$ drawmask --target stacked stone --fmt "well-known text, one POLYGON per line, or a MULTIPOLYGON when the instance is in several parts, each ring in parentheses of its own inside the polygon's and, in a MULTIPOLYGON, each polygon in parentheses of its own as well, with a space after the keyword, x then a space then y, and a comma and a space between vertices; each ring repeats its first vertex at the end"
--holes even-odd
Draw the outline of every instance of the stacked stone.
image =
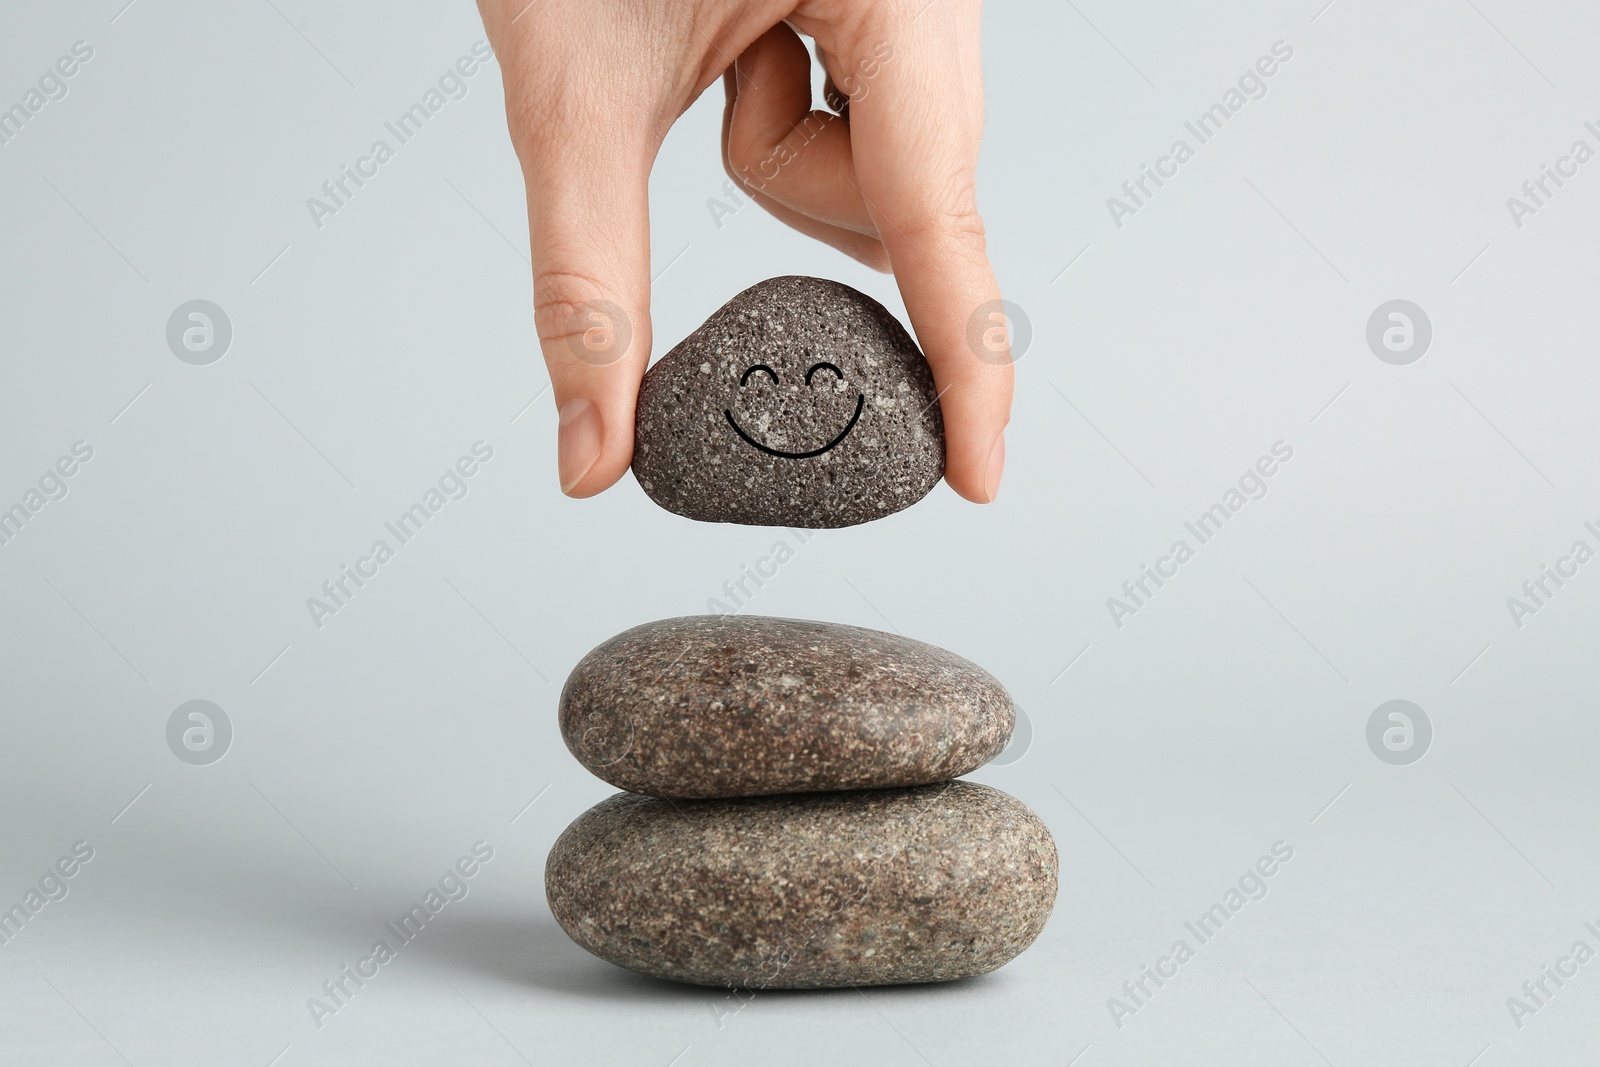
MULTIPOLYGON (((579 817, 557 840, 546 866, 546 894, 559 925, 584 949, 618 966, 686 983, 755 989, 836 987, 953 980, 992 971, 1021 953, 1042 932, 1057 893, 1057 851, 1047 829, 1026 805, 998 790, 957 779, 997 757, 1009 741, 1017 715, 1004 686, 977 665, 944 649, 895 635, 825 622, 709 615, 647 623, 612 638, 585 656, 565 682, 559 710, 563 739, 584 766, 622 791, 579 817)), ((651 370, 641 391, 635 471, 647 492, 667 509, 705 520, 818 527, 853 525, 897 511, 925 495, 943 472, 942 425, 927 363, 893 315, 854 289, 814 279, 782 277, 742 293, 651 370)))
POLYGON ((564 831, 548 859, 545 888, 557 921, 578 944, 602 959, 636 971, 703 985, 791 988, 943 981, 985 973, 1013 959, 1040 933, 1057 895, 1057 853, 1046 827, 1023 803, 995 789, 954 779, 994 759, 1009 741, 1016 714, 1005 689, 983 669, 944 649, 898 636, 836 624, 753 617, 697 616, 638 626, 602 644, 577 664, 559 702, 561 732, 572 753, 597 776, 626 791, 598 804, 564 831))

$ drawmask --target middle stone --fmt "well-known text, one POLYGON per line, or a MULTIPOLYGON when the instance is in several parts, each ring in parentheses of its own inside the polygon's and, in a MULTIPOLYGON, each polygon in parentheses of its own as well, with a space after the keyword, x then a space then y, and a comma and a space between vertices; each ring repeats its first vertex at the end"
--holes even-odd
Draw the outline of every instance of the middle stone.
POLYGON ((1015 709, 1005 688, 987 672, 960 656, 923 642, 854 626, 773 618, 701 615, 648 623, 609 639, 584 657, 569 676, 561 696, 559 714, 562 736, 575 757, 597 776, 622 790, 667 798, 722 798, 785 793, 916 786, 958 777, 984 765, 1005 749, 1015 724, 1015 709))

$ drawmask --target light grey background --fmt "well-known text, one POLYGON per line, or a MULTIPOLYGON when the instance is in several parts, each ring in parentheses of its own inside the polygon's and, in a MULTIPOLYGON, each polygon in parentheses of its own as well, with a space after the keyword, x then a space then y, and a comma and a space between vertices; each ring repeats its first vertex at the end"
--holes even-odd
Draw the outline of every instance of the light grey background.
MULTIPOLYGON (((1056 914, 1034 949, 991 977, 946 987, 762 996, 743 1008, 714 992, 647 981, 585 956, 552 925, 542 894, 542 860, 559 830, 607 792, 560 745, 553 707, 563 676, 590 646, 636 622, 697 611, 781 532, 695 525, 654 508, 630 479, 591 502, 568 502, 555 488, 554 413, 534 344, 522 195, 492 64, 319 230, 304 203, 484 36, 471 5, 98 0, 8 7, 0 22, 0 103, 8 107, 80 39, 95 55, 0 153, 0 505, 10 506, 80 439, 94 456, 0 553, 0 898, 9 906, 80 839, 96 854, 0 953, 0 1058, 38 1064, 804 1063, 1245 1064, 1583 1064, 1600 1054, 1600 961, 1591 961, 1519 1028, 1506 1001, 1600 922, 1595 645, 1600 563, 1590 563, 1519 629, 1506 602, 1600 520, 1594 255, 1600 161, 1590 162, 1519 229, 1505 202, 1600 119, 1594 11, 1568 2, 991 3, 985 17, 989 120, 980 191, 1001 284, 1031 319, 999 503, 977 509, 944 488, 890 520, 818 535, 757 595, 751 611, 895 628, 971 656, 1007 683, 1032 720, 1032 750, 975 776, 1024 798, 1052 827, 1063 861, 1056 914), (305 1003, 479 839, 496 852, 458 901, 319 1030, 305 1003), (319 630, 304 603, 480 439, 495 453, 455 500, 319 630), (1115 627, 1105 603, 1281 439, 1295 456, 1136 616, 1115 627), (1294 58, 1120 229, 1105 203, 1281 39, 1294 58), (1107 1004, 1280 839, 1295 856, 1192 962, 1119 1027, 1107 1004), (1394 298, 1425 308, 1435 336, 1422 360, 1394 367, 1367 349, 1368 315, 1394 298), (1394 767, 1367 749, 1368 716, 1389 699, 1414 700, 1434 727, 1425 758, 1394 767), (196 367, 167 349, 168 315, 194 298, 225 308, 234 336, 222 360, 196 367), (234 740, 221 761, 195 767, 167 749, 168 716, 196 698, 225 709, 234 740)), ((779 273, 816 273, 856 284, 902 312, 893 285, 745 207, 717 222, 719 92, 708 93, 676 127, 652 182, 657 355, 745 285, 779 273)))

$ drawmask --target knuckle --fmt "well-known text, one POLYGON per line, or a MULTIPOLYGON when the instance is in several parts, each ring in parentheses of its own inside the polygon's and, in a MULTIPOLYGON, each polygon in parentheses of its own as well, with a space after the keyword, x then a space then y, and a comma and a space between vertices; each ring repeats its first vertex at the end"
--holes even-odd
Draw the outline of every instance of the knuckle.
POLYGON ((730 129, 724 156, 724 164, 728 175, 738 181, 745 182, 750 168, 757 164, 764 153, 756 138, 750 136, 748 130, 743 129, 736 120, 730 129))
POLYGON ((987 245, 985 225, 977 206, 975 189, 968 183, 954 189, 951 195, 920 206, 902 220, 897 220, 896 225, 911 243, 951 254, 981 259, 987 255, 987 245))
POLYGON ((611 290, 590 276, 573 272, 555 272, 538 276, 535 287, 535 318, 537 333, 548 362, 563 364, 578 362, 594 367, 606 367, 617 363, 634 351, 635 329, 628 312, 610 297, 611 290))
POLYGON ((770 146, 749 131, 740 131, 737 122, 730 132, 728 150, 725 157, 725 168, 730 177, 737 182, 747 191, 762 191, 774 183, 781 175, 785 164, 794 157, 794 152, 784 144, 770 146))
POLYGON ((583 332, 582 320, 587 309, 608 298, 608 289, 594 278, 575 272, 548 272, 536 276, 534 288, 534 308, 536 331, 541 342, 554 343, 566 341, 583 332))
POLYGON ((752 163, 741 158, 736 158, 730 154, 724 159, 724 171, 733 182, 747 195, 753 195, 760 192, 764 192, 766 183, 757 183, 752 176, 752 163))

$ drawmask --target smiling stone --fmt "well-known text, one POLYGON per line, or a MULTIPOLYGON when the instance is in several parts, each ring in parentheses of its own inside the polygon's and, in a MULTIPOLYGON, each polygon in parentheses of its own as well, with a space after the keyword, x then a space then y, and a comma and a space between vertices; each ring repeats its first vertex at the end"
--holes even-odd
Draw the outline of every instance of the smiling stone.
POLYGON ((792 276, 766 280, 736 296, 646 373, 638 402, 634 472, 645 492, 665 509, 701 521, 816 528, 845 527, 887 516, 922 499, 944 475, 943 426, 930 367, 905 329, 882 305, 849 286, 821 279, 792 276))

